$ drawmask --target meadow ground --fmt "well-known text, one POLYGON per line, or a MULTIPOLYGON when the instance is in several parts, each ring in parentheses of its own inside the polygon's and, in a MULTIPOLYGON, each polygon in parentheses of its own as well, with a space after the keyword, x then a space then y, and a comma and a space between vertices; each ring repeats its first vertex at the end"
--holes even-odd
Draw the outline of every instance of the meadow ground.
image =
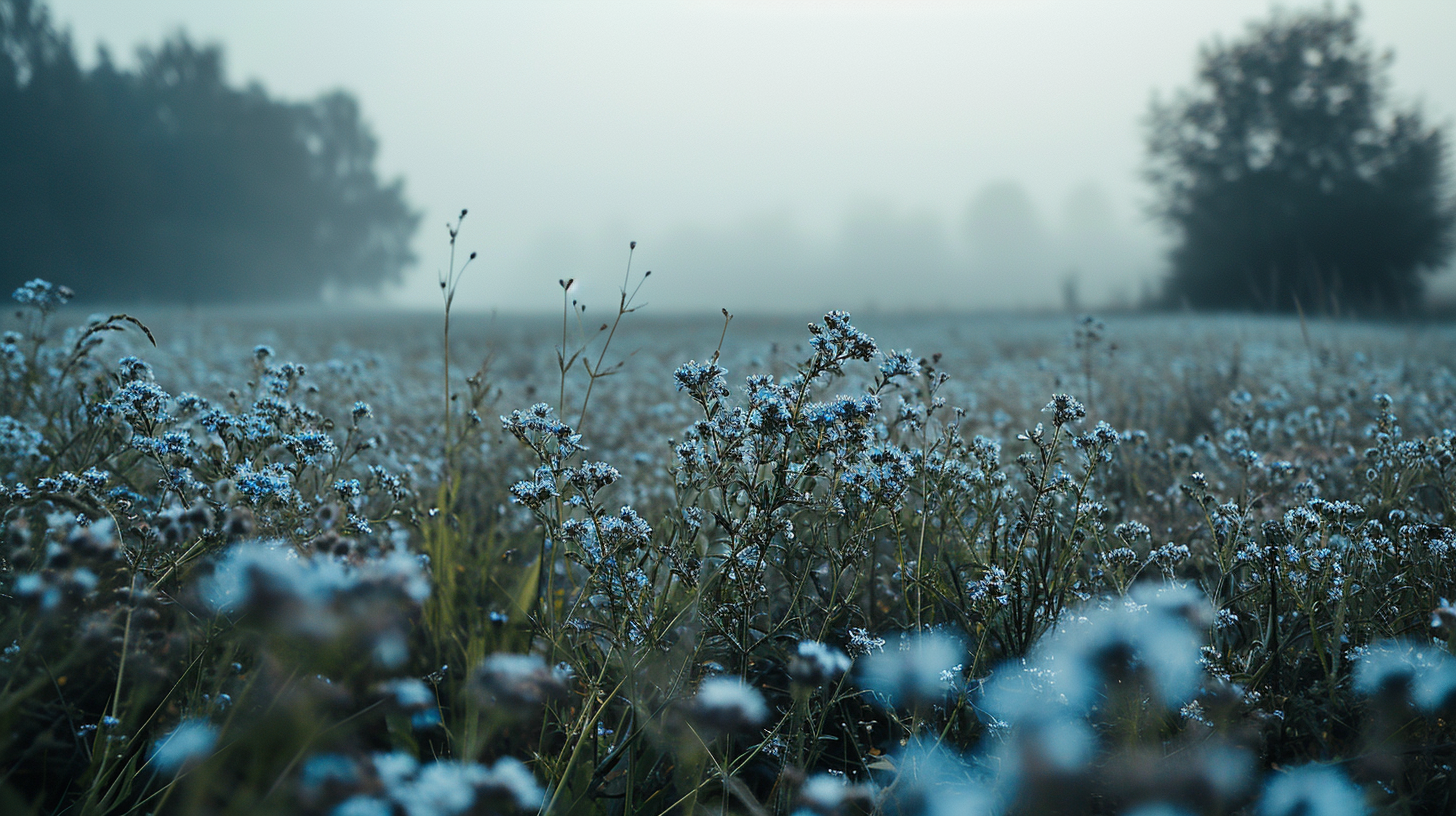
POLYGON ((607 345, 598 320, 453 315, 448 400, 439 315, 331 311, 138 310, 156 345, 126 318, 75 312, 51 289, 34 289, 5 327, 0 432, 4 519, 3 804, 15 812, 437 814, 501 812, 600 813, 1343 813, 1450 808, 1456 663, 1446 650, 1456 584, 1456 327, 1281 318, 1121 315, 1102 320, 984 315, 737 317, 627 314, 607 345))

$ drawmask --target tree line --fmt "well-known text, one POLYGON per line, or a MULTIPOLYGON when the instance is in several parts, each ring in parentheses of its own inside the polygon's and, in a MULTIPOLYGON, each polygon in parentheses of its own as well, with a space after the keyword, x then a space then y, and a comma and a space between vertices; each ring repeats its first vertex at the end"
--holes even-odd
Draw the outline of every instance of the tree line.
MULTIPOLYGON (((409 244, 419 219, 404 197, 402 181, 382 181, 373 169, 377 145, 353 96, 339 90, 302 104, 272 99, 258 83, 236 88, 226 79, 220 46, 195 44, 181 34, 139 51, 135 69, 119 68, 103 48, 93 68, 82 69, 69 39, 38 0, 0 0, 0 287, 39 277, 70 283, 82 296, 100 300, 255 301, 317 297, 324 290, 376 286, 397 279, 413 259, 409 244)), ((1215 42, 1202 49, 1195 85, 1149 111, 1147 177, 1157 194, 1153 210, 1176 239, 1158 306, 1265 311, 1376 314, 1406 313, 1420 306, 1426 281, 1450 259, 1455 218, 1448 182, 1445 132, 1427 123, 1418 107, 1391 105, 1386 74, 1390 59, 1359 38, 1359 10, 1327 8, 1274 14, 1231 42, 1215 42)))
POLYGON ((327 288, 372 287, 397 279, 413 258, 409 244, 419 219, 404 197, 402 180, 382 181, 373 168, 378 145, 351 94, 336 90, 304 104, 273 99, 260 84, 237 87, 228 84, 221 47, 195 44, 180 32, 155 47, 140 47, 135 70, 119 68, 103 48, 91 69, 81 68, 68 35, 54 25, 44 5, 34 0, 0 0, 0 283, 12 287, 35 277, 67 282, 85 299, 192 303, 284 300, 316 297, 327 288))

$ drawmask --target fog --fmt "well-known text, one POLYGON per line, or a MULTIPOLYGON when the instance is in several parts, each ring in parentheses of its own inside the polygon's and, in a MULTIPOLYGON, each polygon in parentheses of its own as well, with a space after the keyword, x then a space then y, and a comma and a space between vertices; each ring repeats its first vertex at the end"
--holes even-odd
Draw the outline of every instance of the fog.
MULTIPOLYGON (((1189 85, 1200 44, 1241 33, 1246 22, 1269 12, 1266 2, 1169 3, 1158 0, 1112 3, 747 0, 668 2, 467 2, 385 6, 332 0, 240 4, 186 0, 54 0, 51 11, 87 56, 103 41, 123 65, 134 46, 184 28, 194 40, 223 44, 232 81, 256 80, 271 93, 302 100, 339 86, 354 92, 381 145, 381 175, 404 177, 408 198, 425 216, 414 245, 420 260, 402 284, 377 295, 338 298, 417 307, 438 303, 437 273, 446 263, 446 220, 468 206, 460 247, 481 254, 461 283, 459 303, 470 308, 533 311, 560 308, 559 278, 577 278, 584 301, 610 307, 626 263, 628 241, 639 241, 634 268, 655 272, 644 293, 654 309, 799 312, 835 307, 897 311, 1023 308, 1100 308, 1133 303, 1159 279, 1167 239, 1145 215, 1149 194, 1138 176, 1143 154, 1141 122, 1151 98, 1189 85)), ((1456 3, 1414 0, 1366 5, 1365 38, 1396 53, 1391 74, 1395 99, 1422 102, 1431 122, 1448 122, 1456 108, 1456 3)))
MULTIPOLYGON (((715 310, 719 306, 758 311, 797 311, 833 308, 904 311, 1133 305, 1139 293, 1136 288, 1154 275, 1157 263, 1152 244, 1118 221, 1112 202, 1100 186, 1089 183, 1070 192, 1056 217, 1040 212, 1021 183, 1005 180, 989 183, 948 219, 930 208, 903 208, 886 199, 861 201, 847 207, 838 223, 823 231, 815 231, 791 210, 767 211, 712 225, 687 221, 657 232, 639 246, 634 262, 637 273, 651 267, 655 274, 647 290, 648 300, 679 308, 715 310)), ((587 237, 564 230, 536 241, 519 265, 538 274, 499 281, 504 302, 526 302, 550 270, 585 282, 574 294, 590 302, 597 295, 608 299, 621 282, 627 253, 620 230, 603 229, 587 237)))

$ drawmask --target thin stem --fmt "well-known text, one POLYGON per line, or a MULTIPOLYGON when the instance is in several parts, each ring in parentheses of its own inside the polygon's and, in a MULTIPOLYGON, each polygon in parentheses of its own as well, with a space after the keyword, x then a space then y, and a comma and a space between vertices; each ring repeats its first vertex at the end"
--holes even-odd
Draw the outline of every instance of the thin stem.
POLYGON ((646 273, 633 291, 629 295, 627 288, 630 283, 630 270, 637 242, 633 241, 629 245, 629 252, 623 284, 620 291, 619 310, 612 324, 595 365, 588 370, 589 378, 587 390, 581 408, 576 429, 578 433, 582 434, 587 410, 594 383, 600 376, 601 367, 619 324, 623 316, 635 310, 631 305, 650 272, 646 273))
POLYGON ((568 312, 570 305, 569 291, 575 280, 573 279, 559 281, 563 294, 562 331, 562 337, 561 344, 558 350, 558 360, 560 371, 560 388, 558 400, 558 414, 565 416, 565 391, 566 371, 569 366, 566 361, 567 338, 569 321, 568 312))
POLYGON ((471 252, 467 260, 456 270, 455 263, 457 240, 464 218, 469 210, 462 209, 454 225, 446 224, 449 235, 449 269, 438 278, 444 304, 442 397, 443 401, 443 424, 444 434, 442 443, 447 472, 453 472, 453 447, 451 441, 450 370, 450 315, 459 281, 465 270, 477 257, 477 252, 471 252))

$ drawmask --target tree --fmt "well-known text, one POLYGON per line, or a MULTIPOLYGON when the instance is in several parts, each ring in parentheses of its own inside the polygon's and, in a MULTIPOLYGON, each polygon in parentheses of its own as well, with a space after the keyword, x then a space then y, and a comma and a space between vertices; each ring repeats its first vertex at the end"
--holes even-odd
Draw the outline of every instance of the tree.
POLYGON ((316 298, 324 288, 371 287, 397 278, 413 259, 409 244, 419 219, 404 199, 402 182, 381 183, 373 169, 377 145, 351 95, 338 90, 306 104, 274 100, 257 84, 238 89, 227 84, 221 48, 195 45, 180 33, 155 48, 141 48, 136 70, 120 70, 103 51, 95 69, 79 69, 69 39, 54 28, 43 6, 33 0, 0 0, 0 286, 11 288, 35 276, 64 282, 91 299, 191 302, 316 298))
POLYGON ((1358 8, 1345 11, 1276 12, 1270 20, 1251 24, 1243 40, 1203 48, 1195 91, 1180 93, 1169 105, 1154 101, 1150 115, 1148 178, 1157 191, 1155 211, 1181 239, 1172 252, 1165 299, 1201 308, 1401 313, 1418 306, 1426 274, 1440 267, 1451 252, 1452 207, 1445 193, 1445 144, 1442 131, 1425 125, 1418 107, 1395 111, 1387 103, 1385 72, 1391 56, 1377 55, 1357 37, 1358 8))

